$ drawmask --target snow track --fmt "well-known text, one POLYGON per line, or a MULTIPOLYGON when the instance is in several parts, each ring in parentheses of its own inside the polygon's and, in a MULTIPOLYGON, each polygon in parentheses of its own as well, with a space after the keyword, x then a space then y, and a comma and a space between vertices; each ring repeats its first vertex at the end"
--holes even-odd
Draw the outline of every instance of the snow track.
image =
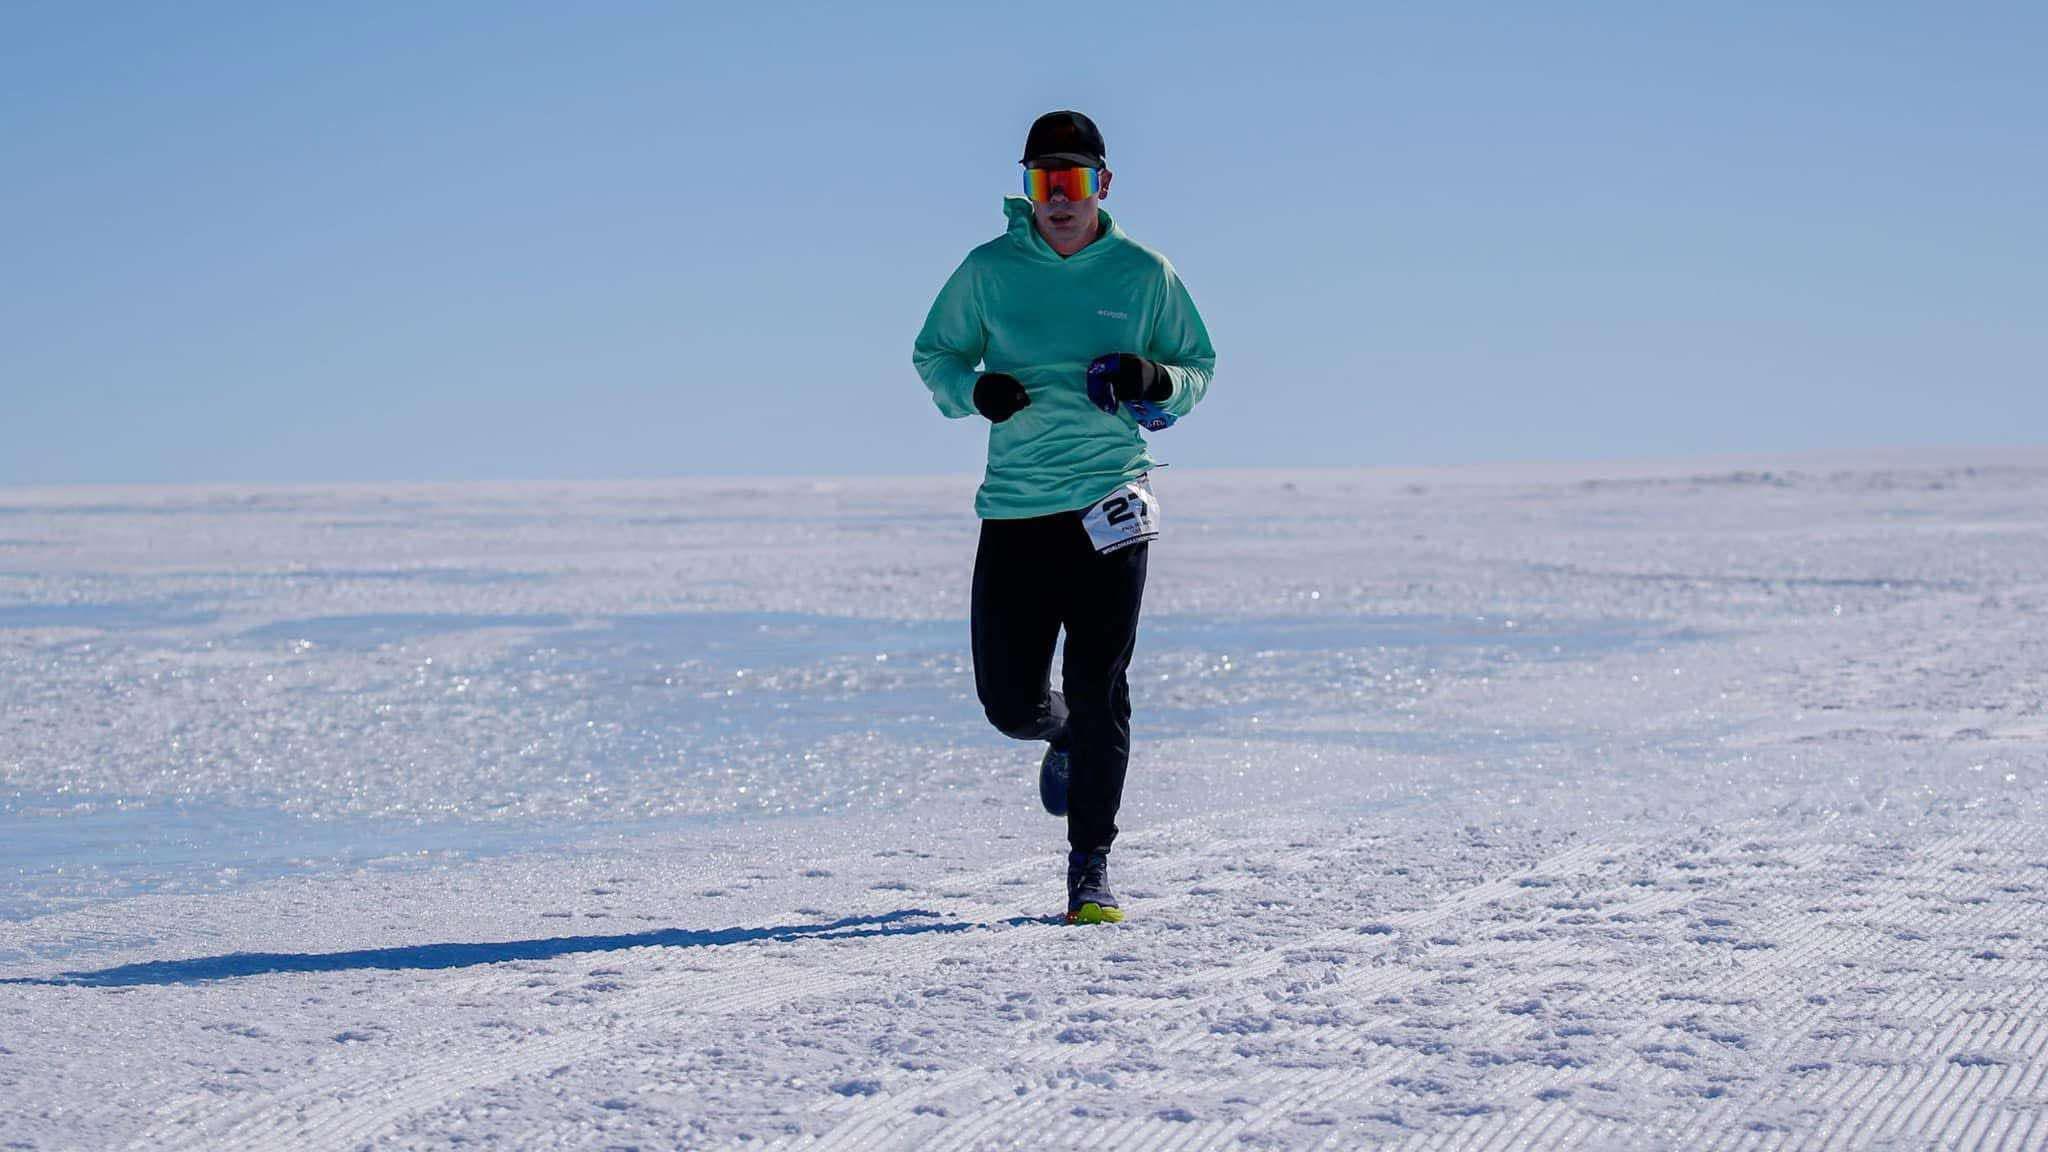
POLYGON ((675 1029, 675 1018, 685 1010, 692 1020, 714 1020, 728 1015, 768 1012, 800 999, 832 995, 857 982, 853 978, 831 973, 769 969, 741 987, 707 988, 704 979, 657 979, 591 1025, 529 1038, 491 1050, 480 1050, 465 1036, 438 1030, 410 1036, 405 1052, 364 1059, 344 1059, 303 1084, 246 1107, 213 1107, 207 1097, 183 1102, 142 1132, 131 1146, 137 1149, 345 1149, 357 1147, 407 1117, 467 1091, 573 1063, 629 1044, 637 1034, 652 1028, 675 1029))
MULTIPOLYGON (((1577 842, 1517 870, 1370 920, 1281 933, 1267 945, 1166 981, 1158 994, 1085 996, 1091 1020, 1136 1022, 1160 1041, 1143 1047, 1141 1067, 1115 1072, 1114 1098, 1146 1101, 1139 1115, 1076 1115, 1076 1096, 1047 1085, 1092 1062, 1130 1063, 1123 1045, 1035 1022, 988 1037, 978 1059, 881 1084, 867 1058, 828 1069, 823 1078, 864 1085, 805 1108, 807 1131, 769 1141, 784 1149, 985 1148, 1017 1142, 1163 1152, 1234 1147, 1261 1139, 1338 1147, 1363 1130, 1398 1147, 1487 1149, 1594 1146, 1639 1127, 1624 1118, 1650 1107, 1663 1138, 1683 1147, 1855 1147, 1886 1139, 2022 1147, 2026 1133, 2005 1103, 2037 1089, 2041 1076, 2040 961, 2031 961, 2019 985, 1942 987, 1969 967, 1905 966, 1910 950, 1945 946, 1869 927, 1910 922, 1930 901, 1976 900, 2048 848, 2039 835, 2016 826, 1940 839, 1914 850, 1821 840, 1761 847, 1751 838, 1672 846, 1628 841, 1577 842), (1647 964, 1620 962, 1612 924, 1664 923, 1685 935, 1730 905, 1744 906, 1739 949, 1647 964), (1442 1046, 1407 1044, 1369 1021, 1409 1013, 1450 975, 1477 970, 1463 998, 1498 1007, 1441 1030, 1442 1046), (1842 1016, 1883 1022, 1912 1060, 1871 1068, 1837 1054, 1842 1042, 1818 1025, 1842 1016), (1229 1043, 1237 1035, 1283 1037, 1297 1061, 1218 1072, 1244 1060, 1229 1043), (1304 988, 1286 979, 1305 953, 1348 958, 1339 975, 1304 988), (1287 1009, 1307 1003, 1348 1006, 1352 1015, 1306 1021, 1287 1009), (1915 972, 1917 977, 1875 994, 1871 972, 1915 972), (1803 1065, 1791 1090, 1764 1090, 1783 1066, 1803 1065), (1852 887, 1847 916, 1814 909, 1852 887), (1598 923, 1560 924, 1590 906, 1602 909, 1598 923), (1589 1084, 1607 1084, 1614 1101, 1588 1102, 1589 1084), (1714 885, 1688 884, 1717 869, 1714 885), (1829 1121, 1802 1129, 1801 1115, 1829 1121)), ((169 1116, 136 1146, 345 1148, 417 1141, 480 1089, 505 1085, 515 1096, 569 1076, 613 1081, 622 1056, 703 1044, 722 1019, 815 1001, 892 997, 950 963, 987 952, 994 931, 1013 954, 1123 945, 1153 922, 1174 923, 1188 897, 1147 904, 1144 919, 1098 937, 1033 923, 866 939, 859 972, 827 974, 748 961, 740 944, 730 964, 760 986, 718 993, 715 972, 650 978, 595 1026, 526 1040, 491 1058, 434 1059, 431 1048, 461 1048, 460 1039, 427 1033, 405 1057, 344 1065, 256 1110, 169 1116)), ((2027 923, 2037 907, 2015 900, 1972 930, 1994 935, 2027 923)), ((606 957, 625 974, 662 951, 646 949, 606 957)), ((1248 841, 1211 841, 1220 858, 1249 859, 1248 841)), ((1016 870, 1008 865, 952 881, 965 886, 1016 870)))
MULTIPOLYGON (((1662 845, 1580 843, 1522 870, 1377 921, 1405 939, 1485 924, 1542 922, 1548 937, 1526 946, 1430 942, 1412 950, 1362 950, 1357 926, 1303 935, 1181 982, 1176 998, 1090 997, 1090 1012, 1143 1015, 1156 1067, 1119 1080, 1116 1093, 1146 1101, 1146 1113, 1109 1120, 1076 1112, 1069 1095, 1016 1089, 1114 1046, 1047 1041, 1001 1050, 983 1067, 954 1069, 901 1091, 866 1096, 838 1111, 825 1131, 771 1143, 774 1148, 955 1150, 1003 1146, 1023 1132, 1036 1144, 1168 1152, 1234 1147, 1264 1138, 1299 1143, 1299 1118, 1332 1104, 1400 1121, 1380 1134, 1393 1147, 1486 1150, 1598 1146, 1631 1126, 1613 1112, 1659 1104, 1658 1141, 1677 1148, 1860 1147, 1885 1139, 1943 1146, 2022 1147, 2011 1107, 2039 1086, 2047 1027, 2036 1013, 2048 964, 2031 961, 2015 986, 1993 981, 1957 989, 1970 965, 1906 965, 1909 949, 1942 947, 1862 926, 1909 921, 1928 900, 1975 899, 1991 876, 2017 877, 2048 848, 2048 837, 2013 824, 1994 833, 1947 837, 1910 852, 1824 841, 1759 850, 1752 840, 1710 842, 1680 856, 1662 845), (1308 948, 1340 948, 1369 958, 1315 993, 1360 1007, 1401 1004, 1464 956, 1485 955, 1486 976, 1467 988, 1470 999, 1509 1006, 1455 1031, 1455 1052, 1401 1047, 1363 1027, 1291 1025, 1291 1048, 1335 1065, 1261 1068, 1239 1077, 1202 1073, 1232 1062, 1215 1031, 1187 1027, 1274 1001, 1260 984, 1285 968, 1284 955, 1308 948), (1742 904, 1752 946, 1715 961, 1618 965, 1602 928, 1563 929, 1539 902, 1562 886, 1626 923, 1646 920, 1698 925, 1702 908, 1742 904), (1855 1020, 1883 1019, 1912 1059, 1878 1069, 1819 1059, 1812 1032, 1851 1001, 1855 1020), (1428 1084, 1440 1093, 1464 1078, 1484 1099, 1425 1112, 1406 1112, 1407 1084, 1428 1084), (1619 979, 1583 982, 1538 1009, 1515 1001, 1576 974, 1620 971, 1619 979), (1852 924, 1820 907, 1853 876, 1868 882, 1852 924), (1649 1099, 1588 1106, 1588 1083, 1656 1088, 1649 1099), (1524 1041, 1537 1014, 1588 1042, 1530 1048, 1524 1041), (1708 891, 1678 885, 1703 859, 1742 869, 1708 891), (1236 1115, 1211 1120, 1155 1102, 1238 1100, 1236 1115), (1915 974, 1879 996, 1866 987, 1873 971, 1915 974), (962 1100, 958 1123, 931 1114, 932 1103, 962 1100), (1889 864, 1873 875, 1865 858, 1876 854, 1889 864), (1795 1082, 1766 1089, 1792 1066, 1795 1082)), ((1995 934, 2039 919, 2039 906, 2015 901, 1972 930, 1995 934)))
POLYGON ((2032 1149, 2048 1146, 2048 727, 2048 456, 1779 470, 1656 465, 1614 474, 1172 476, 1181 529, 1160 543, 1133 690, 1138 733, 1113 877, 1131 920, 1095 929, 1060 926, 1061 827, 1033 809, 1031 753, 981 730, 960 644, 970 524, 949 535, 965 486, 913 481, 264 494, 254 498, 0 495, 17 547, 0 587, 0 862, 29 880, 0 896, 1 1148, 368 1150, 497 1147, 975 1152, 1012 1146, 1183 1152, 1253 1149, 2032 1149), (40 860, 75 826, 107 841, 219 828, 257 860, 246 876, 196 843, 40 860), (448 848, 440 831, 503 834, 496 847, 448 848))
MULTIPOLYGON (((218 1083, 153 1106, 155 1119, 123 1142, 133 1148, 334 1150, 437 1146, 573 1100, 597 1100, 601 1129, 571 1119, 547 1130, 550 1140, 592 1145, 638 1108, 619 1085, 670 1082, 676 1056, 742 1043, 765 1066, 804 1070, 777 1132, 749 1137, 768 1149, 969 1150, 1016 1145, 1178 1152, 1257 1146, 1512 1150, 1640 1143, 1686 1148, 2031 1147, 2048 1055, 2048 959, 2036 948, 2048 830, 2022 821, 1964 821, 1925 839, 1848 835, 1827 826, 1644 840, 1629 835, 1471 845, 1439 875, 1409 875, 1278 911, 1266 897, 1330 872, 1370 877, 1413 848, 1371 820, 1324 826, 1312 859, 1274 845, 1305 842, 1302 823, 1266 818, 1249 837, 1190 820, 1138 834, 1128 852, 1142 889, 1161 871, 1215 873, 1218 881, 1133 902, 1133 922, 1089 931, 995 912, 984 896, 847 920, 845 930, 784 933, 682 950, 650 946, 442 971, 377 973, 372 982, 409 982, 420 1014, 379 1044, 324 1045, 273 1091, 223 1092, 218 1083), (517 1001, 540 978, 556 991, 597 988, 591 1007, 558 1022, 506 1031, 499 1016, 455 1009, 517 1001), (897 1035, 900 1023, 938 1038, 916 1062, 877 1060, 891 1045, 823 1042, 897 1035), (1038 1011, 997 1016, 966 1004, 973 1028, 951 1015, 965 996, 1027 998, 1038 1011), (1239 940, 1227 951, 1183 947, 1202 938, 1239 940)), ((206 985, 327 999, 349 987, 343 975, 272 974, 206 985)), ((1046 865, 1000 857, 977 871, 948 873, 945 888, 995 894, 1046 865)), ((834 884, 874 888, 896 865, 866 875, 841 862, 834 884)), ((54 986, 88 1009, 111 992, 54 986)), ((736 1101, 705 1083, 711 1110, 736 1101)))

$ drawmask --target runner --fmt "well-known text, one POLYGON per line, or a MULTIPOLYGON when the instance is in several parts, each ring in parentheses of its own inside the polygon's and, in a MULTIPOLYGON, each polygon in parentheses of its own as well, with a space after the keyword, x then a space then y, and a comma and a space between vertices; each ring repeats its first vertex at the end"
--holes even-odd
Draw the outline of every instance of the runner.
POLYGON ((982 524, 973 578, 971 638, 978 695, 990 722, 1010 737, 1048 743, 1040 768, 1041 800, 1068 825, 1068 923, 1116 922, 1124 917, 1106 874, 1129 757, 1130 705, 1126 671, 1133 652, 1151 539, 1159 533, 1159 508, 1148 482, 1154 463, 1140 429, 1165 429, 1204 398, 1215 359, 1204 323, 1172 266, 1160 253, 1131 240, 1100 205, 1112 186, 1102 134, 1085 114, 1060 110, 1041 117, 1029 129, 1023 159, 1026 197, 1005 197, 1006 233, 972 250, 942 288, 916 341, 913 361, 946 417, 983 416, 990 422, 987 468, 974 505, 982 524), (1050 687, 1051 656, 1064 627, 1063 691, 1050 687))

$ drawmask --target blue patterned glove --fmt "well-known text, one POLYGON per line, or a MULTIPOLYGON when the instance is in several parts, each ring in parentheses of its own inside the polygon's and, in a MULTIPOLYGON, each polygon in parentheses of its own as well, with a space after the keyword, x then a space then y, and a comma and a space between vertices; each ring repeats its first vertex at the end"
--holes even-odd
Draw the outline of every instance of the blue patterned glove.
POLYGON ((1158 431, 1171 426, 1178 418, 1152 402, 1141 400, 1132 402, 1128 406, 1138 423, 1149 431, 1158 431))
POLYGON ((1095 359, 1088 367, 1086 377, 1090 401, 1107 414, 1114 415, 1120 403, 1130 408, 1135 419, 1148 431, 1157 431, 1172 425, 1177 418, 1159 405, 1171 394, 1172 384, 1170 376, 1159 364, 1134 355, 1113 353, 1095 359))

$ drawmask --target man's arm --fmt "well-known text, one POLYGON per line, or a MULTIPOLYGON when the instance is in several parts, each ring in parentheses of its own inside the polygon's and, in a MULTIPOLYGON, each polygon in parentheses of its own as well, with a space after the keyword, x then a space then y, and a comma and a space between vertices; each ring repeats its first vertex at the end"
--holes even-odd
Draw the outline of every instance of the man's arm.
POLYGON ((973 395, 986 345, 986 332, 969 261, 961 264, 944 285, 931 308, 914 346, 913 361, 915 368, 932 393, 937 408, 950 419, 977 415, 973 395))
POLYGON ((1169 263, 1164 269, 1166 281, 1156 311, 1151 340, 1143 355, 1161 365, 1173 382, 1171 392, 1159 406, 1176 417, 1186 416, 1205 395, 1214 372, 1215 353, 1205 325, 1182 281, 1169 263))

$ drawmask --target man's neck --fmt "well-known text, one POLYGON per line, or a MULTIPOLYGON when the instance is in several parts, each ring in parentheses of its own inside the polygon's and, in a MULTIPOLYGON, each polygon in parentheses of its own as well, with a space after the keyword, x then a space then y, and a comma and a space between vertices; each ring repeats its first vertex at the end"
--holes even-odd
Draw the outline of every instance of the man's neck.
POLYGON ((1071 251, 1062 251, 1040 228, 1040 235, 1053 250, 1064 259, 1076 254, 1101 237, 1102 231, 1100 209, 1090 219, 1088 232, 1078 245, 1071 251))

